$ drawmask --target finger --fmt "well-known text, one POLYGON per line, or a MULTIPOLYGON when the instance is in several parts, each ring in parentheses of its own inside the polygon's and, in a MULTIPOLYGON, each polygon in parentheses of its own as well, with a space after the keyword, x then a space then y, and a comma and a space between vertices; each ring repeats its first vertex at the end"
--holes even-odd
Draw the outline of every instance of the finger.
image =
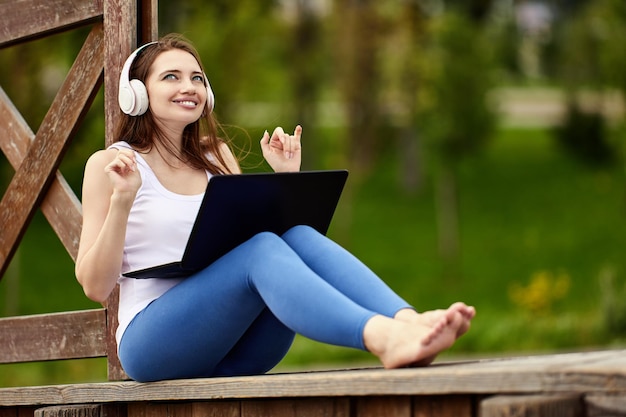
POLYGON ((269 134, 267 130, 265 130, 261 139, 260 143, 262 147, 262 148, 266 148, 269 144, 270 138, 269 134))
POLYGON ((299 142, 301 139, 302 129, 301 125, 297 125, 294 130, 294 135, 295 139, 299 142))
POLYGON ((292 159, 294 154, 293 149, 293 136, 289 135, 286 135, 284 149, 285 147, 285 157, 288 159, 292 159))
POLYGON ((283 143, 284 143, 284 139, 283 138, 285 134, 283 129, 281 128, 283 127, 276 127, 273 132, 271 138, 272 141, 277 141, 283 143))
POLYGON ((136 169, 136 162, 134 158, 134 155, 130 156, 126 154, 119 154, 117 158, 116 159, 122 164, 121 169, 125 168, 129 169, 134 172, 136 169))

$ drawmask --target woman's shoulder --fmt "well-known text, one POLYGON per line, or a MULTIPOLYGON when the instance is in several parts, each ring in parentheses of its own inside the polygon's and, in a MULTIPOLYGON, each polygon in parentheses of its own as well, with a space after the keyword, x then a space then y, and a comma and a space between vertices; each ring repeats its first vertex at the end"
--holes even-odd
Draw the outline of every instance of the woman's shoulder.
POLYGON ((229 171, 233 173, 240 173, 241 171, 240 165, 238 160, 233 153, 229 145, 225 142, 221 141, 218 146, 219 151, 221 154, 225 164, 229 171))
POLYGON ((116 156, 117 150, 113 148, 108 148, 94 152, 88 159, 85 166, 85 175, 95 171, 102 173, 105 166, 112 162, 116 156))

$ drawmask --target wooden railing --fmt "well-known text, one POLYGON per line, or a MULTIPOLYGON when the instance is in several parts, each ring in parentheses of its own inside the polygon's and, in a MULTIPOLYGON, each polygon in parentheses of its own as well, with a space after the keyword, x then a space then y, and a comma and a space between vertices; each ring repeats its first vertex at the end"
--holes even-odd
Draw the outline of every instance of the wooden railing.
MULTIPOLYGON (((103 146, 111 142, 113 130, 120 112, 116 103, 119 73, 124 61, 137 44, 155 39, 157 35, 157 0, 152 0, 18 0, 0 2, 0 49, 79 27, 92 26, 90 32, 38 130, 34 133, 0 86, 0 148, 16 171, 0 202, 0 280, 4 274, 34 214, 39 207, 74 261, 77 255, 82 216, 80 203, 58 169, 66 150, 99 89, 104 85, 105 128, 103 146)), ((9 363, 107 356, 108 360, 108 375, 111 380, 125 379, 125 375, 117 357, 114 335, 117 324, 118 294, 116 290, 102 309, 7 318, 0 319, 2 342, 0 346, 0 363, 9 363)))

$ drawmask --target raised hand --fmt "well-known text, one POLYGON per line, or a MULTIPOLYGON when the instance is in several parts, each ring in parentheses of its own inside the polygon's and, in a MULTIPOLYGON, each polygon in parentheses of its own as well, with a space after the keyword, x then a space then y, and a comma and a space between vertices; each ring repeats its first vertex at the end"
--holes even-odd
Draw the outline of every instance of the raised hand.
POLYGON ((104 169, 110 180, 114 191, 125 193, 130 193, 134 196, 141 185, 142 180, 138 170, 134 152, 129 149, 119 149, 116 156, 104 169))
POLYGON ((275 172, 294 172, 300 170, 301 160, 301 140, 302 128, 299 124, 295 129, 293 135, 286 134, 281 127, 277 127, 271 135, 266 130, 260 142, 264 158, 275 172))

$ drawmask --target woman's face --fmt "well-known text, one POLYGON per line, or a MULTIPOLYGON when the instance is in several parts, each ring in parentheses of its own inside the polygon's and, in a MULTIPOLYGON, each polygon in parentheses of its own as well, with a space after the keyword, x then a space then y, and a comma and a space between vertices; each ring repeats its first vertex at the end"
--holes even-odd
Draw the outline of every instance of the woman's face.
POLYGON ((161 53, 156 58, 151 67, 146 80, 146 86, 148 94, 151 112, 156 120, 169 126, 183 128, 199 119, 204 111, 207 98, 207 90, 205 84, 204 75, 198 63, 193 55, 180 49, 173 49, 161 53))

